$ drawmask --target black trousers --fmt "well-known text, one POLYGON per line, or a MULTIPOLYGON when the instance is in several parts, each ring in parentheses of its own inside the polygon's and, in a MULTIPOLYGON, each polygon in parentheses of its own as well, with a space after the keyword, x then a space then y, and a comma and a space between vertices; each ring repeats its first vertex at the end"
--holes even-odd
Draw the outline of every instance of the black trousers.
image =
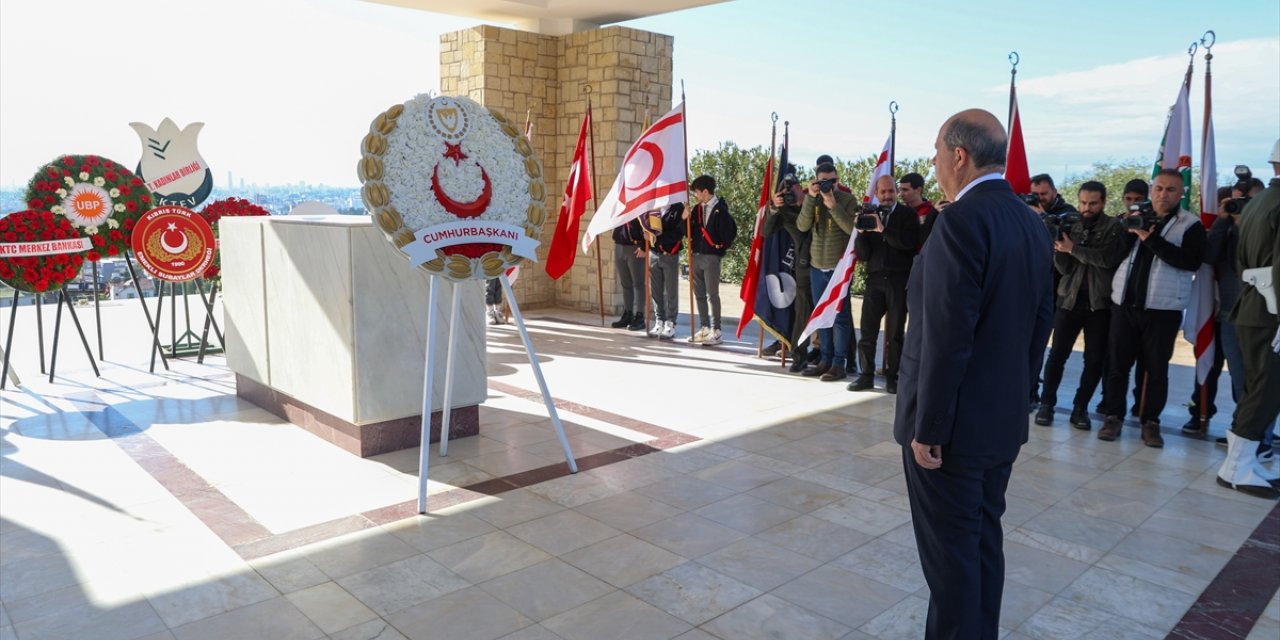
POLYGON ((492 305, 500 304, 502 301, 502 290, 501 283, 499 278, 491 278, 487 280, 486 286, 485 305, 492 305))
POLYGON ((892 274, 870 273, 867 277, 860 318, 858 347, 861 376, 873 376, 875 371, 877 344, 882 319, 884 318, 886 335, 885 376, 887 381, 897 381, 907 317, 906 290, 908 274, 892 274))
POLYGON ((923 572, 930 589, 930 596, 925 639, 995 640, 998 636, 1004 577, 1003 535, 1000 520, 1006 508, 1005 495, 1012 467, 1012 460, 989 466, 969 466, 943 453, 943 467, 928 471, 916 464, 910 446, 904 448, 904 467, 917 546, 923 572))
POLYGON ((1140 417, 1143 422, 1150 421, 1159 422, 1159 417, 1166 405, 1168 389, 1168 367, 1182 320, 1182 311, 1140 309, 1121 305, 1112 305, 1109 340, 1110 369, 1104 399, 1107 404, 1103 412, 1108 416, 1124 417, 1127 381, 1128 373, 1135 361, 1140 361, 1147 377, 1146 402, 1140 417))
POLYGON ((1271 349, 1271 341, 1276 334, 1276 326, 1260 327, 1236 325, 1236 332, 1244 358, 1245 372, 1244 397, 1237 406, 1233 418, 1232 432, 1247 440, 1260 441, 1280 413, 1280 356, 1271 349))
POLYGON ((1086 409, 1101 380, 1108 344, 1107 339, 1110 323, 1110 308, 1089 311, 1088 300, 1078 302, 1074 309, 1058 309, 1055 314, 1052 337, 1052 345, 1045 364, 1043 388, 1040 399, 1041 404, 1052 406, 1057 405, 1057 394, 1063 375, 1065 365, 1073 350, 1076 341, 1083 330, 1085 344, 1083 357, 1084 366, 1073 402, 1073 408, 1086 409))
MULTIPOLYGON (((1225 355, 1221 345, 1221 321, 1214 321, 1214 359, 1203 386, 1206 397, 1204 416, 1211 419, 1216 413, 1217 408, 1215 403, 1220 377, 1224 367, 1225 355)), ((1202 386, 1197 379, 1194 385, 1188 408, 1189 416, 1198 420, 1201 416, 1200 402, 1202 393, 1202 386)), ((1238 397, 1232 399, 1239 401, 1238 397)))

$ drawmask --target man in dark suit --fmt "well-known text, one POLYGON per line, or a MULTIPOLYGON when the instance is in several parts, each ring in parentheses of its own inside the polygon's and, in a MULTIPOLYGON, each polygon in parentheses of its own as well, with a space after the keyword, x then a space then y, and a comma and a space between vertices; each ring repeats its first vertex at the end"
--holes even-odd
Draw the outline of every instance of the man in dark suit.
POLYGON ((904 450, 904 468, 921 565, 931 592, 926 638, 996 639, 1004 576, 1001 520, 1012 465, 1028 435, 1028 396, 1041 366, 1052 319, 1051 242, 1040 219, 1019 200, 1001 174, 1005 161, 1006 137, 999 120, 984 110, 967 110, 945 121, 936 140, 935 171, 942 189, 954 202, 938 218, 929 240, 911 273, 908 291, 910 321, 901 366, 894 435, 904 450))

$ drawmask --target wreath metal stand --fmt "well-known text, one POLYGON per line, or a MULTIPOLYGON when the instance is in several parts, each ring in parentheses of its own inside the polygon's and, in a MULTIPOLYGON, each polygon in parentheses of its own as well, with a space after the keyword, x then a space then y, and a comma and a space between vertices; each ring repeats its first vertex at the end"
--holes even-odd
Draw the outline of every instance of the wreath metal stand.
POLYGON ((97 365, 88 340, 68 295, 64 288, 58 291, 58 310, 55 316, 55 323, 49 370, 49 383, 53 382, 55 373, 60 331, 61 315, 62 306, 65 305, 74 323, 87 356, 94 371, 96 377, 100 377, 100 372, 97 365))
POLYGON ((206 308, 206 318, 200 340, 197 363, 203 363, 206 353, 216 353, 225 350, 225 342, 223 334, 214 316, 214 309, 218 288, 218 282, 212 283, 208 297, 206 297, 203 290, 205 281, 197 278, 197 289, 206 308), (209 330, 211 325, 220 346, 216 351, 209 348, 211 346, 208 342, 209 330))
POLYGON ((155 351, 160 350, 160 359, 166 371, 170 368, 158 341, 159 308, 163 298, 163 288, 162 283, 157 285, 157 297, 161 300, 157 304, 157 316, 154 323, 149 309, 145 303, 140 284, 129 252, 124 252, 127 267, 140 303, 142 307, 152 339, 152 350, 150 372, 155 373, 155 351))
MULTIPOLYGON (((48 369, 49 383, 54 381, 61 323, 62 307, 65 305, 70 313, 86 353, 96 377, 100 377, 100 372, 86 336, 75 312, 74 308, 64 290, 59 290, 51 356, 48 369)), ((11 304, 9 326, 3 351, 3 365, 0 371, 0 389, 5 388, 7 381, 12 379, 15 385, 21 385, 15 373, 11 375, 10 358, 16 321, 19 292, 15 289, 11 304)), ((38 333, 43 334, 38 316, 38 333)), ((43 365, 43 341, 41 336, 41 352, 43 365)), ((42 366, 41 374, 45 372, 42 366)))
MULTIPOLYGON (((439 288, 444 279, 439 276, 432 275, 428 302, 427 339, 425 361, 419 476, 418 513, 427 514, 427 493, 430 446, 431 400, 434 368, 433 364, 436 346, 435 341, 439 288)), ((509 280, 504 270, 499 277, 524 345, 555 431, 564 451, 566 462, 571 473, 577 473, 578 468, 544 377, 533 345, 512 290, 509 280)), ((452 282, 453 289, 445 370, 445 386, 441 418, 440 453, 442 457, 447 455, 449 428, 452 398, 453 367, 461 302, 461 282, 452 282)))

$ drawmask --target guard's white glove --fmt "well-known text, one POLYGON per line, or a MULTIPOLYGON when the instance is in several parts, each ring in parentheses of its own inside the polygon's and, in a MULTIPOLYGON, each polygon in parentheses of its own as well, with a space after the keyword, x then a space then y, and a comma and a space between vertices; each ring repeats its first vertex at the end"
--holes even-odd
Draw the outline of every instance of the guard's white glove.
POLYGON ((1276 354, 1280 354, 1280 328, 1278 328, 1277 333, 1273 340, 1271 344, 1272 349, 1276 354))

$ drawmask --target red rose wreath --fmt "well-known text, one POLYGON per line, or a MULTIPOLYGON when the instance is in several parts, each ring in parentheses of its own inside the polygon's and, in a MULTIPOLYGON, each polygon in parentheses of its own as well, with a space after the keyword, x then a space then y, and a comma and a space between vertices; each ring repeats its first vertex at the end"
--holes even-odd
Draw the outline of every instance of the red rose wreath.
MULTIPOLYGON (((219 222, 223 217, 260 216, 271 215, 268 210, 246 199, 231 197, 209 203, 199 212, 213 228, 216 238, 219 234, 219 222)), ((217 279, 220 275, 220 247, 215 253, 214 261, 205 271, 203 278, 208 279, 217 279)))
POLYGON ((93 248, 83 257, 96 263, 102 255, 115 256, 130 248, 130 234, 137 220, 152 207, 152 195, 141 179, 117 163, 95 155, 69 155, 60 157, 41 168, 27 185, 26 200, 30 209, 51 211, 54 215, 67 221, 92 240, 93 248))
MULTIPOLYGON (((0 257, 0 280, 21 291, 37 293, 61 289, 64 284, 77 276, 84 260, 79 253, 63 253, 50 255, 0 257)), ((82 238, 81 233, 67 220, 47 211, 26 210, 10 214, 0 219, 0 243, 13 246, 23 243, 37 243, 54 240, 70 240, 82 238)))

